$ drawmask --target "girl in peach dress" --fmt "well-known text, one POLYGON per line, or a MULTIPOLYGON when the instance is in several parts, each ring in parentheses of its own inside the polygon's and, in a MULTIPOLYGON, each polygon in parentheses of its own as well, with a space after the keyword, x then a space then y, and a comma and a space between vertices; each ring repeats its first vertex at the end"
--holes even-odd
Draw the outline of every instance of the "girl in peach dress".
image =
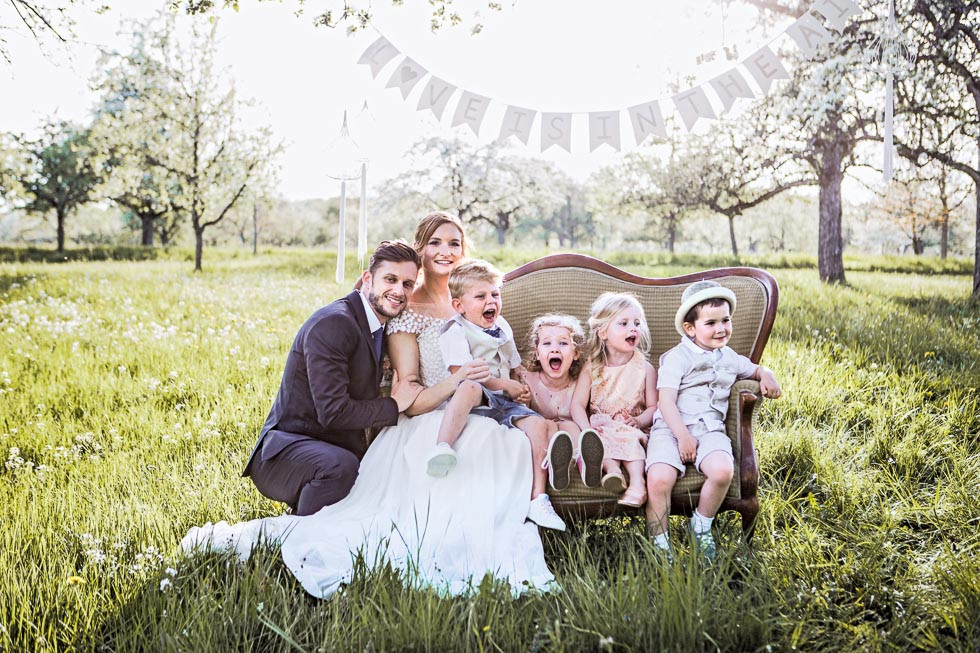
POLYGON ((522 378, 530 393, 530 407, 543 417, 552 422, 548 450, 541 467, 549 468, 548 482, 555 491, 562 491, 568 487, 570 462, 575 461, 584 484, 589 487, 599 487, 603 452, 601 441, 593 428, 581 429, 572 418, 571 407, 576 386, 582 384, 587 388, 590 382, 588 375, 580 375, 583 364, 581 358, 585 337, 581 324, 573 315, 551 314, 539 317, 533 322, 529 337, 530 351, 529 370, 522 372, 522 378))
POLYGON ((636 297, 628 293, 603 293, 592 305, 589 321, 590 332, 587 350, 591 385, 590 391, 576 389, 572 410, 576 423, 594 428, 598 433, 604 448, 602 487, 621 496, 617 503, 630 507, 641 507, 647 499, 643 474, 647 433, 657 407, 656 370, 645 358, 650 346, 650 335, 643 309, 636 297), (623 473, 624 467, 629 477, 628 485, 623 473))

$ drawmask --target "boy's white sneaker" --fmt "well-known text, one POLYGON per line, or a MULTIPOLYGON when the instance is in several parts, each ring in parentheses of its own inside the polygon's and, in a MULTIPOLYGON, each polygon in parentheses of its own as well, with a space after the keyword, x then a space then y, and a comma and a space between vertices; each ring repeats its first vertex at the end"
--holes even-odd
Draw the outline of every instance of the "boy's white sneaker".
POLYGON ((429 453, 426 471, 429 476, 437 478, 445 477, 457 464, 457 454, 449 444, 444 442, 440 442, 433 446, 429 453))
POLYGON ((548 495, 543 493, 530 502, 527 519, 535 523, 541 527, 562 531, 566 530, 566 524, 555 511, 548 495))

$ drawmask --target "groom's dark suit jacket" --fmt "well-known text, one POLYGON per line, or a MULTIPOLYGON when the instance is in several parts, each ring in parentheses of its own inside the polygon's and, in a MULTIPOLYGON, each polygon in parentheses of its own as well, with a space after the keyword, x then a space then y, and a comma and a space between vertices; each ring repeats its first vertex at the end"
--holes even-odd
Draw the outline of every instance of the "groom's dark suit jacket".
POLYGON ((264 460, 272 458, 290 444, 307 436, 342 447, 362 458, 367 446, 364 429, 392 425, 398 421, 398 407, 394 399, 379 396, 381 366, 376 358, 364 306, 358 292, 354 291, 315 312, 300 329, 288 354, 280 389, 243 474, 249 477, 251 463, 258 455, 264 460))

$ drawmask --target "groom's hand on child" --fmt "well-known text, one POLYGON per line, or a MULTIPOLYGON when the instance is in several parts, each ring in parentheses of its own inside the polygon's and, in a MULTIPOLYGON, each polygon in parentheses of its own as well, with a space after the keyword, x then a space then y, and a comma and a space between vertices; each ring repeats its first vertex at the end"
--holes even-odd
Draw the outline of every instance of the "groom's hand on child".
POLYGON ((417 376, 413 374, 407 376, 403 379, 399 377, 397 370, 393 371, 390 395, 396 402, 399 412, 403 412, 410 407, 423 388, 417 381, 417 376))

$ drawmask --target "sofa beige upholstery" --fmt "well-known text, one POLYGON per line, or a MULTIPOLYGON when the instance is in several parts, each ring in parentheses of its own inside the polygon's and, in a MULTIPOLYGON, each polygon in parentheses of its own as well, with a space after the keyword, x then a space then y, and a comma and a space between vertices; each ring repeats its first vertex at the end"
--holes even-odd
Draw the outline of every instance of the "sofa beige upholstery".
MULTIPOLYGON (((778 288, 774 278, 767 272, 752 268, 723 268, 668 278, 646 278, 633 275, 594 258, 576 254, 556 254, 532 261, 506 274, 503 286, 503 314, 513 328, 522 353, 527 353, 529 328, 535 318, 545 313, 558 312, 570 314, 581 320, 586 330, 590 304, 603 291, 633 292, 644 306, 652 337, 651 362, 656 368, 662 353, 677 344, 679 337, 674 327, 674 316, 684 289, 696 280, 711 279, 733 290, 737 298, 737 309, 733 316, 733 335, 729 346, 759 363, 775 317, 778 300, 778 288)), ((740 512, 745 535, 750 535, 758 509, 758 470, 753 433, 761 397, 757 381, 738 381, 733 388, 727 418, 727 431, 732 440, 736 463, 733 481, 721 509, 740 512)), ((610 515, 637 511, 618 507, 615 496, 601 489, 587 488, 574 473, 570 488, 550 494, 556 511, 568 518, 610 515)), ((690 515, 697 502, 704 477, 689 464, 686 475, 677 482, 672 497, 672 513, 690 515)))

